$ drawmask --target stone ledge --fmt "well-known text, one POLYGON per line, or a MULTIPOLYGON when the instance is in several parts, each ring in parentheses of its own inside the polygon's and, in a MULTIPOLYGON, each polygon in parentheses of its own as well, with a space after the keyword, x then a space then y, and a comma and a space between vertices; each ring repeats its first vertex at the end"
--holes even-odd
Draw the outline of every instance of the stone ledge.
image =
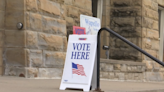
POLYGON ((133 65, 146 66, 146 64, 141 62, 127 61, 123 60, 119 60, 107 59, 100 59, 101 64, 102 63, 115 64, 122 64, 133 65))

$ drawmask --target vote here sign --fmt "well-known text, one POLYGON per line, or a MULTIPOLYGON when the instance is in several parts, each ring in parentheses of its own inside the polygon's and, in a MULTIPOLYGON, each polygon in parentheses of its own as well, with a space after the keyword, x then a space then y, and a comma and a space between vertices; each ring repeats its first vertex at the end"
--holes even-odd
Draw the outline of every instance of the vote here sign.
POLYGON ((61 83, 60 89, 63 90, 67 88, 74 88, 83 89, 85 91, 89 91, 90 88, 94 65, 96 52, 97 42, 97 36, 95 35, 70 35, 69 38, 68 44, 66 57, 64 69, 63 75, 61 83), (80 40, 82 39, 87 39, 85 40, 80 40))

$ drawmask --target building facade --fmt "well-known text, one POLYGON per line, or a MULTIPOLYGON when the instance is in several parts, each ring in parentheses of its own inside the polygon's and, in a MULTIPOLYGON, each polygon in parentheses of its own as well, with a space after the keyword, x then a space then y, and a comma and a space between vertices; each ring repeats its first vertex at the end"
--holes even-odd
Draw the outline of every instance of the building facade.
MULTIPOLYGON (((15 76, 30 78, 61 78, 66 54, 68 34, 72 34, 73 26, 80 26, 80 14, 97 17, 101 19, 102 27, 106 27, 111 29, 118 33, 150 54, 159 59, 163 62, 163 35, 164 27, 162 26, 164 23, 164 0, 0 0, 0 75, 15 76), (19 23, 23 23, 23 29, 18 29, 16 25, 19 23)), ((101 36, 102 45, 108 45, 110 48, 108 56, 106 56, 106 51, 101 49, 101 57, 104 59, 101 59, 101 78, 113 80, 122 80, 145 81, 164 81, 164 68, 152 60, 131 47, 114 36, 104 31, 101 36), (109 56, 109 60, 105 58, 109 56)))

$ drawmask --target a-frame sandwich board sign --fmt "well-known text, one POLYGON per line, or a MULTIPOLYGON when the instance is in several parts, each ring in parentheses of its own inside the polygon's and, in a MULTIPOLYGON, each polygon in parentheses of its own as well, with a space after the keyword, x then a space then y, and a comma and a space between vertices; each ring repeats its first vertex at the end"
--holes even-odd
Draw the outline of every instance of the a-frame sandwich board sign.
MULTIPOLYGON (((97 46, 97 36, 95 35, 70 35, 69 38, 68 42, 66 58, 65 63, 63 74, 60 87, 60 90, 65 90, 66 88, 83 89, 83 91, 88 91, 90 90, 90 86, 92 86, 91 82, 93 78, 92 77, 94 69, 95 61, 96 52, 97 46)), ((95 77, 94 79, 96 80, 95 77)))

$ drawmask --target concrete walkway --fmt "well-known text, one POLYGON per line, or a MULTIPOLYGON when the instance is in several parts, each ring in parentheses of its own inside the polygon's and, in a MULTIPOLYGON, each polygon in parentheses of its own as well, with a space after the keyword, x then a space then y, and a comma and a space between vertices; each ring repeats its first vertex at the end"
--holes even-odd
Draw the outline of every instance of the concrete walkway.
MULTIPOLYGON (((60 80, 58 79, 29 79, 14 77, 0 77, 0 92, 81 92, 83 91, 74 90, 60 91, 59 88, 60 84, 60 80)), ((115 82, 111 81, 101 80, 101 89, 106 92, 164 92, 164 83, 151 83, 133 82, 115 82)))

